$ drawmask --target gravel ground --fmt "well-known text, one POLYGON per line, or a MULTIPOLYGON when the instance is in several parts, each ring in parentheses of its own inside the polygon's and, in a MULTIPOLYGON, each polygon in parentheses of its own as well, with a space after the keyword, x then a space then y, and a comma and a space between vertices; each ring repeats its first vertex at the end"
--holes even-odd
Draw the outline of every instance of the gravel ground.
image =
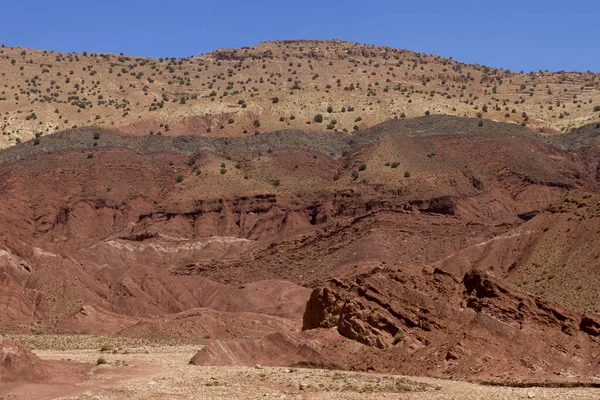
MULTIPOLYGON (((101 339, 86 339, 85 344, 67 346, 61 345, 62 350, 53 350, 43 343, 38 343, 40 348, 33 350, 44 360, 68 360, 93 364, 102 356, 108 363, 96 367, 87 380, 78 386, 76 394, 72 389, 66 397, 57 397, 63 399, 273 399, 475 399, 600 399, 600 389, 580 388, 559 389, 553 388, 520 388, 485 386, 462 382, 400 376, 295 368, 247 367, 202 367, 189 365, 188 362, 198 349, 196 345, 148 343, 138 347, 128 347, 136 344, 127 342, 112 344, 115 350, 102 352, 97 348, 89 348, 105 341, 101 339)), ((6 398, 17 399, 22 397, 15 396, 6 398)))

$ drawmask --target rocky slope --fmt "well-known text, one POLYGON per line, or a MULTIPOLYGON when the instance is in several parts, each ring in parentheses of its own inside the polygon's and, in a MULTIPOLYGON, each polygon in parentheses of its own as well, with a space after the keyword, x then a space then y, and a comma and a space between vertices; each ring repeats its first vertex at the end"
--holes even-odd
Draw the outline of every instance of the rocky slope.
POLYGON ((348 131, 371 126, 389 119, 422 116, 426 113, 474 117, 525 125, 529 128, 549 134, 563 132, 591 123, 600 123, 600 78, 591 72, 534 72, 526 74, 478 65, 472 65, 446 58, 403 50, 337 41, 282 41, 262 43, 250 48, 217 50, 203 55, 181 59, 153 59, 111 54, 70 54, 1 46, 0 51, 0 72, 3 84, 0 90, 0 148, 78 126, 94 126, 118 129, 122 132, 140 135, 182 135, 241 136, 287 128, 310 129, 320 132, 348 131))
POLYGON ((314 132, 282 131, 239 138, 127 136, 103 129, 79 129, 41 138, 39 144, 23 143, 0 152, 0 328, 5 332, 106 334, 146 338, 177 338, 207 345, 193 363, 295 365, 384 371, 466 378, 524 377, 531 379, 566 379, 569 375, 588 382, 599 373, 595 353, 598 325, 593 283, 567 295, 550 285, 543 294, 523 278, 534 261, 554 270, 569 257, 579 260, 581 270, 592 276, 596 253, 584 244, 593 243, 598 185, 598 145, 594 125, 570 134, 574 141, 537 135, 518 125, 443 116, 430 116, 409 120, 396 119, 355 133, 322 135, 314 132), (555 218, 574 232, 557 241, 563 229, 543 231, 555 218), (539 257, 561 253, 548 263, 539 257))

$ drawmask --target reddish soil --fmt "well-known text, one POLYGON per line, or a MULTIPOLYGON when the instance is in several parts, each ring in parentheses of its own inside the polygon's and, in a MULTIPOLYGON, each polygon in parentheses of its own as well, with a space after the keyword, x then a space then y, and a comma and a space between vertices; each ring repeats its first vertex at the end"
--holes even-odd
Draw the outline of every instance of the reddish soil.
POLYGON ((55 134, 39 147, 16 146, 0 154, 0 328, 5 332, 100 334, 162 339, 176 338, 207 345, 192 361, 204 365, 299 365, 474 379, 593 380, 600 372, 597 356, 600 300, 596 292, 599 170, 597 144, 588 138, 585 146, 566 146, 503 124, 489 124, 482 130, 470 119, 426 118, 414 121, 392 121, 350 136, 318 136, 313 133, 279 132, 236 141, 219 139, 128 138, 101 131, 100 146, 90 141, 67 140, 75 133, 55 134))
POLYGON ((32 398, 40 399, 53 398, 58 395, 68 394, 73 391, 75 387, 86 379, 93 368, 90 364, 77 363, 62 361, 44 361, 17 342, 0 337, 0 395, 10 393, 9 398, 19 399, 32 398))

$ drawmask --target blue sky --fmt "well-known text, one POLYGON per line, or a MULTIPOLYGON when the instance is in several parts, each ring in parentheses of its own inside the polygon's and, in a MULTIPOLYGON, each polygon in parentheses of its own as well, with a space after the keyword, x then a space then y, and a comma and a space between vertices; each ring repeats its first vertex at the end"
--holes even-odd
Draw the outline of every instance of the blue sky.
POLYGON ((600 3, 596 0, 535 0, 473 1, 469 0, 395 1, 358 1, 352 0, 306 1, 228 0, 212 1, 100 0, 4 1, 1 7, 0 44, 70 52, 106 52, 155 57, 180 57, 200 54, 217 48, 249 46, 266 40, 287 39, 339 39, 408 49, 450 57, 462 61, 516 70, 575 70, 600 72, 600 3))

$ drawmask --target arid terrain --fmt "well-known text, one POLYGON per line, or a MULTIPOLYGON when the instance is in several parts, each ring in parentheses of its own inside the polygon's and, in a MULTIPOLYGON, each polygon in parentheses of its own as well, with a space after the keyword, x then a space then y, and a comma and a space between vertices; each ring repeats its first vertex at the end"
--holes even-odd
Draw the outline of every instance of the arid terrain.
POLYGON ((413 118, 426 113, 473 117, 526 125, 529 129, 551 135, 592 123, 600 123, 600 76, 590 72, 534 72, 527 74, 487 66, 466 64, 459 61, 410 51, 338 41, 277 41, 239 49, 223 49, 183 59, 150 59, 125 55, 88 53, 76 54, 6 47, 0 47, 0 104, 1 126, 0 148, 75 127, 92 126, 117 129, 125 133, 140 135, 170 135, 243 136, 287 128, 306 129, 319 132, 340 131, 352 132, 394 118, 413 118))
POLYGON ((598 77, 590 73, 513 73, 410 52, 338 42, 269 42, 250 49, 224 50, 182 60, 150 60, 111 55, 74 55, 9 48, 1 48, 3 137, 0 168, 0 398, 146 399, 229 398, 390 398, 425 399, 600 398, 600 366, 600 122, 598 77))

